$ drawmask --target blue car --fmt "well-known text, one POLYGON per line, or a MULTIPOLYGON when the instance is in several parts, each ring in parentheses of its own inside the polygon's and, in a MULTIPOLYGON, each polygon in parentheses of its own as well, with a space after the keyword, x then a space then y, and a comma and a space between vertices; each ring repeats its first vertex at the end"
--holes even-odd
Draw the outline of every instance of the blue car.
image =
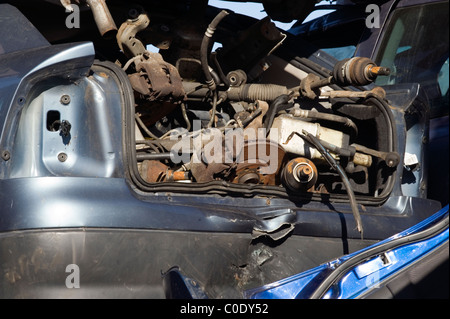
POLYGON ((448 205, 438 212, 420 223, 406 230, 387 239, 359 251, 328 262, 305 272, 251 290, 245 291, 244 296, 252 299, 302 299, 306 298, 341 299, 367 298, 376 299, 409 298, 407 299, 442 298, 446 296, 441 294, 448 286, 448 257, 448 205))
MULTIPOLYGON (((260 20, 200 1, 118 0, 51 0, 35 1, 9 0, 0 3, 0 298, 37 298, 262 299, 325 298, 448 298, 448 40, 448 25, 448 1, 377 1, 375 8, 365 1, 337 3, 334 13, 303 23, 317 1, 259 0, 268 16, 260 20), (273 21, 295 22, 288 31, 277 28, 273 21), (439 23, 443 32, 428 32, 439 23)), ((194 303, 179 310, 181 314, 212 310, 194 303)), ((221 312, 239 313, 231 304, 221 312)))

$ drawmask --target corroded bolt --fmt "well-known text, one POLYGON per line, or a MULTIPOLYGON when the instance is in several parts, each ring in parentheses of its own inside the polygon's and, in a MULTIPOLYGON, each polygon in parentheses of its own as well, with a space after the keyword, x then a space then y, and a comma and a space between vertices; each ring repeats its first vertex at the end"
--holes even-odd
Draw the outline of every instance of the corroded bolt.
POLYGON ((68 157, 66 153, 59 153, 58 155, 58 159, 60 162, 64 162, 66 161, 68 157))
POLYGON ((69 95, 62 95, 60 101, 61 103, 65 105, 69 104, 71 100, 69 95))

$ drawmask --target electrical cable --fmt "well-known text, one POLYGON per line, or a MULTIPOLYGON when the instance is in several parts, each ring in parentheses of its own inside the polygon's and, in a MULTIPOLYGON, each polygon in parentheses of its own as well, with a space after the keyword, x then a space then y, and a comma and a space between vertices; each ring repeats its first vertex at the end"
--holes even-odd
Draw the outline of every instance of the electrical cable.
POLYGON ((181 103, 181 110, 183 118, 184 119, 186 123, 186 127, 187 131, 190 131, 191 128, 191 124, 187 115, 186 107, 185 103, 181 103))
POLYGON ((211 111, 211 115, 210 120, 207 127, 210 128, 214 126, 215 120, 216 110, 218 102, 218 95, 216 89, 213 94, 213 99, 211 111))
POLYGON ((145 132, 147 134, 152 138, 158 140, 159 138, 150 131, 140 118, 137 113, 135 113, 135 117, 136 121, 138 124, 145 132))

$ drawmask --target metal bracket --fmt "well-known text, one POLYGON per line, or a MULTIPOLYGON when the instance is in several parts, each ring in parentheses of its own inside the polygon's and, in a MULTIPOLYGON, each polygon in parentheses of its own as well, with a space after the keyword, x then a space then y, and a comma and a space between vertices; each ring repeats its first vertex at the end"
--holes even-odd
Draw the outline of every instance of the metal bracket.
POLYGON ((119 48, 121 49, 128 58, 131 58, 142 54, 147 50, 143 44, 140 40, 136 38, 136 34, 141 31, 147 28, 150 22, 150 20, 146 14, 141 14, 135 19, 129 19, 122 24, 119 29, 116 37, 119 48))

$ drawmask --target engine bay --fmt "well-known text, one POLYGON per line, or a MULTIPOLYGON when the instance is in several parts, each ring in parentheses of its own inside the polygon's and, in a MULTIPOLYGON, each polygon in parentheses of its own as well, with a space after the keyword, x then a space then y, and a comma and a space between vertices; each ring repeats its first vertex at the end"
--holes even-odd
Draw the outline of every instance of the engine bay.
POLYGON ((162 40, 158 45, 159 53, 146 50, 146 29, 151 22, 145 11, 126 21, 118 28, 117 36, 118 44, 126 58, 122 64, 134 89, 135 107, 135 141, 136 163, 139 173, 138 179, 145 189, 154 190, 157 185, 171 191, 199 190, 200 185, 220 185, 238 193, 247 188, 256 193, 309 198, 313 197, 334 196, 348 200, 356 195, 368 198, 381 198, 390 192, 390 179, 401 159, 395 147, 395 130, 383 89, 372 84, 377 77, 389 75, 389 70, 377 65, 367 58, 357 57, 340 61, 328 71, 303 58, 286 61, 275 54, 288 36, 280 31, 268 17, 236 33, 225 27, 227 18, 234 14, 221 9, 205 30, 175 30, 177 37, 162 40), (173 47, 189 37, 189 47, 173 47))

